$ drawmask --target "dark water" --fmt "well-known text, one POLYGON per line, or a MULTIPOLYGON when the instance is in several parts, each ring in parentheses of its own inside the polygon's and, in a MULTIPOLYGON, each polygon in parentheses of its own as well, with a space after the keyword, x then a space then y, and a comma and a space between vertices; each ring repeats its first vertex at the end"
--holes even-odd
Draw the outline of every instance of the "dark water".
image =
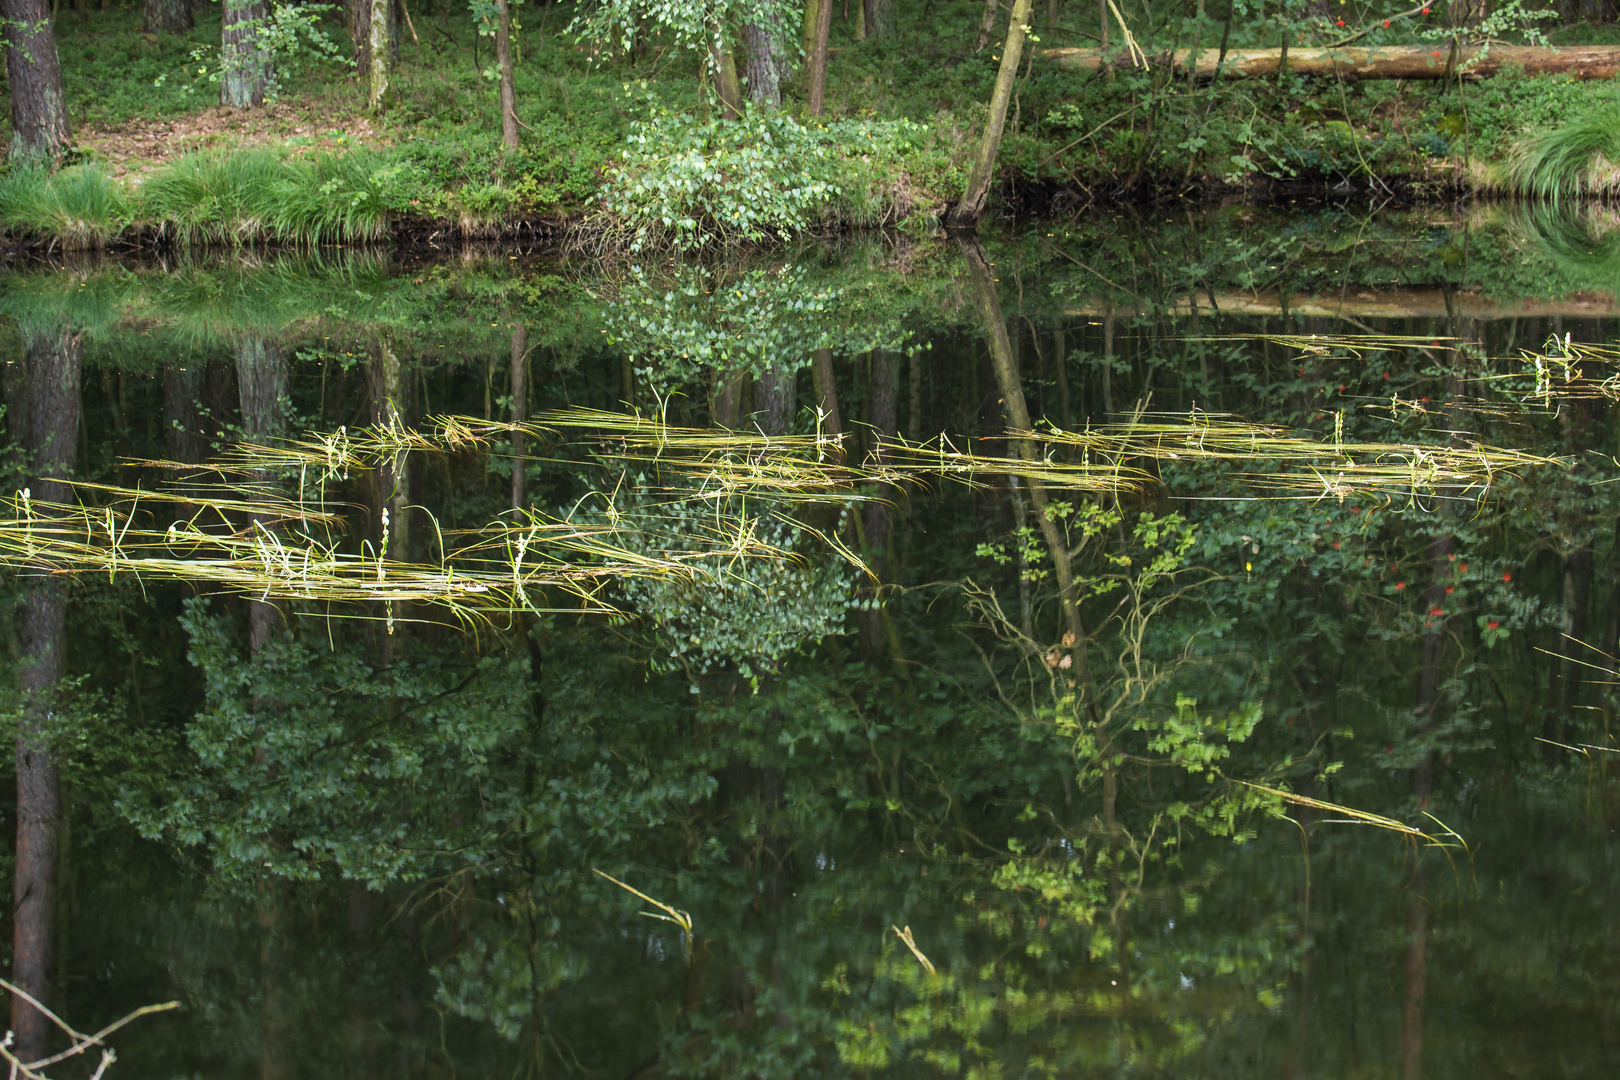
MULTIPOLYGON (((1613 715, 1620 603, 1611 353, 1620 270, 1604 220, 1496 210, 1429 218, 1335 211, 1270 218, 1239 210, 1165 220, 1084 219, 987 237, 983 256, 948 239, 863 240, 738 263, 603 264, 508 252, 374 253, 12 268, 4 283, 9 489, 41 498, 52 461, 87 483, 183 493, 132 520, 286 538, 317 527, 262 510, 272 496, 334 512, 332 551, 432 566, 529 510, 636 538, 638 558, 708 555, 696 580, 625 572, 523 589, 524 607, 282 598, 196 570, 182 583, 128 565, 5 579, 14 702, 52 647, 64 681, 39 690, 64 801, 48 986, 54 1008, 82 1029, 170 998, 183 1010, 139 1020, 115 1037, 122 1076, 1598 1077, 1620 1062, 1613 715), (845 430, 848 462, 898 467, 936 435, 984 459, 973 486, 937 471, 719 494, 718 458, 693 471, 674 443, 632 454, 621 427, 560 424, 568 407, 657 416, 690 429, 753 433, 726 468, 780 461, 763 436, 845 430), (1254 422, 1317 440, 1304 457, 1208 461, 1188 442, 1143 443, 1109 460, 1141 477, 1103 492, 1036 468, 1105 463, 1053 435, 1020 459, 1014 389, 1032 417, 1073 433, 1117 423, 1254 422), (534 426, 323 471, 319 463, 212 473, 237 447, 384 426, 430 431, 446 415, 534 426), (716 555, 740 530, 797 558, 716 555), (1455 452, 1453 472, 1435 473, 1411 448, 1455 452), (49 609, 65 628, 43 644, 30 612, 49 609)), ((585 567, 612 558, 538 544, 527 557, 585 567)), ((81 485, 72 502, 129 507, 108 491, 81 485)), ((201 556, 174 538, 129 556, 201 556)))

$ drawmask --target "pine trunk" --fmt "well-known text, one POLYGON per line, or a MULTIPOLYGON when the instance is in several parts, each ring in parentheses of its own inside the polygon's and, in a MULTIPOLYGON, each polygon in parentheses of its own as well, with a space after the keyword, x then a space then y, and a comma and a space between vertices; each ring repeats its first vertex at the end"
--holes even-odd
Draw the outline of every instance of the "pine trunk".
POLYGON ((29 159, 61 160, 70 137, 58 54, 51 19, 51 6, 44 0, 0 0, 0 20, 5 27, 6 65, 12 109, 12 138, 9 157, 14 161, 29 159))
POLYGON ((1012 97, 1026 35, 1032 0, 1016 0, 1010 18, 1008 34, 1003 51, 984 132, 975 155, 963 200, 946 215, 946 225, 958 227, 972 226, 983 212, 990 190, 1008 106, 1012 97))
POLYGON ((776 109, 781 105, 781 59, 777 51, 769 26, 751 22, 744 25, 742 35, 745 49, 747 90, 751 101, 757 108, 776 109))
POLYGON ((236 108, 261 107, 264 103, 272 72, 270 56, 259 40, 261 28, 268 14, 268 5, 262 0, 222 0, 222 55, 221 104, 236 108))
MULTIPOLYGON (((48 977, 52 969, 53 928, 61 810, 58 776, 48 742, 48 727, 56 687, 63 674, 66 605, 59 579, 43 576, 30 579, 22 606, 21 641, 24 657, 18 673, 23 709, 15 744, 17 815, 14 886, 12 981, 42 1003, 49 1003, 48 977)), ((72 502, 71 489, 56 480, 72 473, 78 444, 81 353, 79 336, 58 329, 26 341, 22 368, 8 371, 8 417, 14 444, 28 452, 31 498, 48 503, 72 502)), ((46 1056, 52 1025, 38 1010, 13 994, 11 1024, 16 1037, 12 1050, 24 1062, 36 1061, 46 1056)))
POLYGON ((187 33, 194 28, 194 19, 190 0, 143 0, 143 23, 145 32, 181 34, 187 33))
POLYGON ((886 41, 895 39, 897 30, 894 0, 863 0, 865 16, 865 26, 868 40, 886 41))

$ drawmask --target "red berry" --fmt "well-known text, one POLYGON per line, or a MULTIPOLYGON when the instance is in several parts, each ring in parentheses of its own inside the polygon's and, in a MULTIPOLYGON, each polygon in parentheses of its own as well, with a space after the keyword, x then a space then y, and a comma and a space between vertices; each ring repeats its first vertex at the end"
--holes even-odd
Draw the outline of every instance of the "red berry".
POLYGON ((1500 622, 1493 620, 1487 622, 1487 630, 1491 630, 1493 631, 1499 629, 1500 622))
POLYGON ((1512 576, 1510 572, 1504 574, 1502 580, 1505 582, 1509 582, 1512 580, 1512 576))

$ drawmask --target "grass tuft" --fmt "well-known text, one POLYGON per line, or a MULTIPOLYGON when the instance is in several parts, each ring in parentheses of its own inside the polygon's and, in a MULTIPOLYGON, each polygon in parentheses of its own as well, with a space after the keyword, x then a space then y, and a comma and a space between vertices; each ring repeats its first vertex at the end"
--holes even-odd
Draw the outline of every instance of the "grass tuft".
POLYGON ((1515 193, 1556 203, 1563 197, 1601 194, 1620 189, 1620 176, 1615 175, 1615 166, 1620 163, 1620 97, 1595 104, 1565 124, 1522 141, 1511 149, 1503 172, 1508 188, 1515 193))
POLYGON ((98 165, 86 164, 65 169, 53 174, 40 167, 16 167, 0 178, 0 228, 15 235, 57 238, 63 248, 78 250, 99 248, 122 231, 132 220, 130 200, 126 188, 98 165))

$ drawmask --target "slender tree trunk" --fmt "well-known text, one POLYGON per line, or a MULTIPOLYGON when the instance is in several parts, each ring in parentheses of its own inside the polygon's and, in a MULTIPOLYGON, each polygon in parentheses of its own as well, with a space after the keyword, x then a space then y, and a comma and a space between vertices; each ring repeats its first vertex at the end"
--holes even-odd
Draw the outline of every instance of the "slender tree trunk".
POLYGON ((745 23, 742 32, 745 54, 747 91, 751 101, 756 108, 777 109, 781 104, 781 58, 778 54, 770 27, 756 22, 745 23))
POLYGON ((261 0, 222 0, 222 74, 220 86, 221 104, 236 108, 259 107, 263 106, 272 73, 271 59, 260 38, 263 22, 268 15, 268 4, 261 0))
POLYGON ((832 12, 832 0, 819 0, 816 9, 816 19, 811 46, 807 51, 809 55, 809 88, 807 105, 810 116, 821 116, 824 106, 825 88, 829 59, 828 47, 832 12))
MULTIPOLYGON (((370 60, 368 75, 368 107, 375 115, 385 112, 393 100, 390 91, 393 57, 393 39, 392 0, 370 0, 370 14, 368 31, 370 60)), ((504 14, 504 0, 498 1, 504 14)), ((498 44, 504 39, 498 38, 498 44)))
POLYGON ((143 25, 146 33, 162 33, 183 34, 192 30, 194 26, 194 18, 189 0, 143 0, 143 25))
POLYGON ((955 227, 967 227, 973 225, 982 213, 989 194, 1007 110, 1016 82, 1032 0, 1016 0, 1010 19, 1008 33, 984 131, 975 155, 964 197, 946 216, 946 224, 955 227))
POLYGON ((816 34, 822 7, 826 6, 830 7, 830 0, 807 0, 802 26, 802 46, 804 54, 807 58, 813 54, 816 34))
POLYGON ((896 34, 895 0, 863 0, 866 33, 869 40, 882 41, 893 40, 896 34))
MULTIPOLYGON (((56 687, 63 674, 63 652, 66 641, 66 606, 59 578, 31 578, 22 605, 21 634, 23 653, 18 675, 23 709, 16 739, 17 824, 14 885, 12 981, 48 1006, 61 808, 59 781, 48 740, 56 687)), ((81 349, 78 335, 57 329, 26 340, 22 367, 8 371, 8 417, 14 444, 26 452, 30 466, 32 499, 45 503, 71 503, 71 488, 54 478, 66 478, 73 470, 79 438, 81 349)), ((40 1011, 13 995, 10 1027, 17 1034, 13 1050, 25 1063, 45 1057, 51 1026, 40 1011)))
POLYGON ((9 154, 13 161, 28 159, 59 161, 67 149, 70 135, 59 61, 48 0, 0 0, 0 24, 4 31, 7 76, 11 101, 12 135, 9 154))
POLYGON ((508 0, 496 0, 499 17, 495 45, 500 77, 500 102, 502 117, 503 142, 508 150, 518 149, 519 139, 516 111, 515 87, 511 45, 511 20, 508 0))
POLYGON ((734 55, 730 46, 726 41, 721 27, 717 24, 710 26, 710 54, 708 62, 714 79, 723 119, 734 119, 742 116, 741 91, 734 55))
MULTIPOLYGON (((527 414, 527 329, 520 325, 511 330, 511 357, 510 372, 511 418, 513 425, 524 424, 527 414)), ((520 430, 514 429, 512 436, 513 469, 511 487, 511 505, 513 509, 522 509, 526 504, 526 476, 525 437, 520 430)))

